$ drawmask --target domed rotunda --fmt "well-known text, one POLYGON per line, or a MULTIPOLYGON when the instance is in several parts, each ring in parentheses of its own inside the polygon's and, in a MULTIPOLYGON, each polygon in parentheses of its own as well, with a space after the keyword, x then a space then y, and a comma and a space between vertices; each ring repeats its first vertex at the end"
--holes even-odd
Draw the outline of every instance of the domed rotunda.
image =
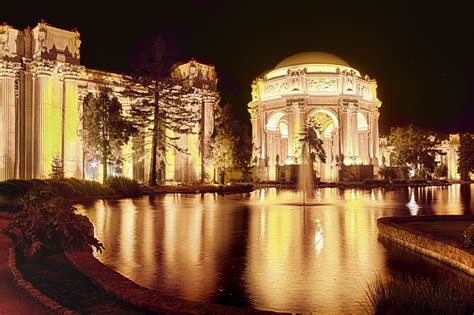
POLYGON ((284 59, 273 68, 252 82, 252 100, 248 105, 251 116, 254 149, 255 177, 261 180, 293 180, 300 161, 301 151, 300 135, 309 120, 315 120, 320 127, 320 137, 323 141, 326 154, 326 163, 318 162, 315 167, 316 175, 324 181, 333 181, 342 180, 340 171, 347 165, 375 166, 375 168, 364 168, 373 170, 378 166, 379 151, 378 146, 379 135, 378 128, 379 110, 381 102, 377 97, 377 84, 375 79, 370 79, 368 75, 363 76, 342 59, 334 55, 323 52, 303 52, 284 59))

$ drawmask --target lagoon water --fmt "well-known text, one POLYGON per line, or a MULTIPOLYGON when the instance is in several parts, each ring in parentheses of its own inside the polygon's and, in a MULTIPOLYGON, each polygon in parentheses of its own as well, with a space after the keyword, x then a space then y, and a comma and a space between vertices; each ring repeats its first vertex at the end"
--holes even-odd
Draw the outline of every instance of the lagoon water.
POLYGON ((444 214, 474 214, 474 185, 453 185, 445 187, 403 188, 391 191, 380 189, 365 190, 324 188, 315 190, 310 206, 303 207, 296 204, 303 196, 298 191, 273 188, 259 189, 249 194, 221 195, 213 194, 183 195, 173 194, 118 200, 95 201, 89 204, 77 206, 79 213, 87 215, 94 224, 96 235, 105 246, 105 252, 95 255, 105 264, 141 285, 191 300, 268 310, 300 312, 347 313, 364 312, 366 284, 377 274, 383 278, 392 273, 400 271, 441 281, 446 278, 458 278, 466 282, 467 287, 474 288, 472 279, 453 268, 388 242, 378 240, 376 221, 381 216, 444 214))

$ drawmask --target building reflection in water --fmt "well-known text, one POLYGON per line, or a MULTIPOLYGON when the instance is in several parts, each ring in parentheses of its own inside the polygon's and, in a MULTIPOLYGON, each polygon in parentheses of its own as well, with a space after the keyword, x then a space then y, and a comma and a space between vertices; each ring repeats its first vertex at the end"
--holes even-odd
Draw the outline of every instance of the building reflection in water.
POLYGON ((105 244, 105 252, 96 256, 106 264, 142 285, 192 300, 281 311, 314 311, 324 313, 363 313, 364 289, 367 281, 377 272, 384 277, 396 269, 398 256, 377 241, 376 219, 383 216, 414 214, 437 214, 464 213, 471 207, 472 191, 456 185, 448 188, 416 188, 408 190, 355 190, 323 189, 317 190, 313 201, 319 205, 302 207, 292 204, 301 197, 299 193, 291 190, 263 189, 248 195, 171 195, 112 201, 98 201, 91 205, 78 206, 79 212, 88 216, 94 224, 96 236, 105 244))

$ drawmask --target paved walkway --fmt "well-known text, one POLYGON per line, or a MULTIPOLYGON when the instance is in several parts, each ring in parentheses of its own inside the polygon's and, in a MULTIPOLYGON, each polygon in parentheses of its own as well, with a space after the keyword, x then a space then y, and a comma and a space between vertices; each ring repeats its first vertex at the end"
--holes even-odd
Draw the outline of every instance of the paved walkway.
POLYGON ((7 270, 7 262, 10 243, 10 239, 1 233, 8 224, 9 220, 2 218, 0 218, 0 315, 8 315, 12 314, 16 315, 25 314, 31 315, 42 314, 50 314, 43 307, 17 289, 14 285, 7 270))

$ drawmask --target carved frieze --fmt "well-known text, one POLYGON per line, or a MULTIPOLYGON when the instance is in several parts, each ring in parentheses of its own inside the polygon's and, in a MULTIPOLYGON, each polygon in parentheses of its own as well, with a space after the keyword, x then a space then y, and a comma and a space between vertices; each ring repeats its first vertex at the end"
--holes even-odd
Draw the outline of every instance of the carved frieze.
POLYGON ((335 79, 309 79, 307 83, 307 86, 308 92, 337 92, 337 80, 335 79))
POLYGON ((286 94, 288 93, 288 86, 287 82, 283 81, 281 81, 277 82, 269 83, 265 84, 265 96, 266 98, 286 94))

